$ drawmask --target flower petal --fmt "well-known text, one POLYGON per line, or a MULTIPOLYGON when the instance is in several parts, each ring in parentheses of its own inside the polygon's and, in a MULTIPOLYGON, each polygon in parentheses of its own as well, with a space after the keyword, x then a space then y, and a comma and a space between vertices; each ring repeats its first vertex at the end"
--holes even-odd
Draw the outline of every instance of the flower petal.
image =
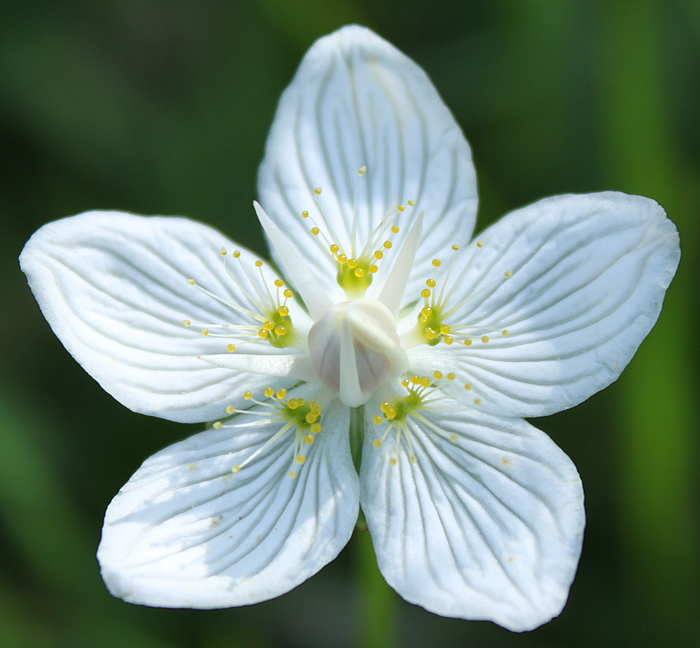
MULTIPOLYGON (((35 233, 26 246, 19 260, 45 317, 66 348, 105 389, 132 410, 184 422, 208 421, 223 415, 227 404, 243 405, 242 391, 262 389, 269 379, 211 365, 197 356, 226 353, 228 343, 240 344, 244 332, 215 327, 219 325, 243 324, 260 327, 261 323, 235 309, 257 310, 253 302, 266 299, 266 288, 274 292, 276 275, 266 266, 255 268, 253 255, 243 249, 240 259, 229 259, 226 268, 221 253, 222 247, 232 250, 235 245, 216 230, 184 218, 143 217, 117 212, 90 212, 48 224, 35 233), (219 299, 187 283, 191 278, 219 299), (227 338, 217 337, 217 332, 234 335, 227 338), (183 325, 184 319, 192 322, 190 328, 183 325), (201 335, 202 328, 210 331, 210 335, 201 335)), ((275 349, 265 341, 241 347, 256 353, 288 353, 288 349, 275 349)), ((308 328, 308 318, 299 306, 287 301, 295 325, 308 328)))
POLYGON ((446 323, 473 327, 464 330, 471 338, 471 346, 460 344, 416 347, 408 354, 416 371, 453 370, 457 379, 443 385, 455 398, 492 413, 509 416, 541 416, 572 407, 608 385, 618 377, 658 318, 666 288, 674 275, 679 259, 678 234, 660 206, 650 199, 611 192, 597 194, 550 197, 512 213, 478 236, 484 247, 465 251, 461 264, 471 264, 458 282, 449 303, 460 304, 446 323), (507 280, 503 275, 509 271, 514 275, 507 280))
MULTIPOLYGON (((474 224, 477 198, 475 173, 468 144, 456 122, 422 69, 398 50, 365 27, 347 26, 317 41, 304 58, 296 75, 281 98, 259 174, 259 192, 262 205, 275 223, 287 233, 300 254, 307 255, 317 277, 335 302, 345 299, 335 280, 337 269, 320 237, 309 235, 312 219, 330 242, 338 244, 350 256, 358 254, 380 223, 411 199, 417 202, 399 217, 398 225, 405 225, 421 211, 425 212, 424 235, 413 272, 420 276, 420 268, 456 237, 468 241, 474 224), (300 218, 301 210, 308 210, 313 218, 305 221, 300 218), (366 173, 360 178, 357 170, 366 165, 366 173)), ((394 240, 399 247, 409 230, 406 225, 394 240)))
POLYGON ((451 401, 438 411, 421 411, 418 419, 409 417, 407 436, 397 446, 391 436, 377 448, 372 444, 377 432, 366 434, 361 473, 362 505, 373 540, 379 566, 388 583, 407 600, 441 615, 474 620, 491 620, 513 631, 531 630, 559 614, 566 600, 581 550, 584 521, 583 493, 579 476, 572 462, 546 435, 520 419, 499 418, 474 412, 466 414, 458 403, 451 401))
MULTIPOLYGON (((129 602, 164 607, 217 608, 251 604, 281 595, 303 582, 336 557, 350 537, 357 518, 359 486, 350 456, 347 432, 349 422, 347 408, 334 404, 323 410, 323 431, 316 435, 303 465, 294 462, 294 430, 289 430, 234 474, 231 467, 251 457, 279 430, 283 423, 239 423, 203 432, 163 450, 147 460, 115 498, 107 510, 98 557, 107 586, 114 595, 129 602), (297 478, 287 476, 294 470, 297 478)), ((245 413, 233 420, 247 420, 245 413)))

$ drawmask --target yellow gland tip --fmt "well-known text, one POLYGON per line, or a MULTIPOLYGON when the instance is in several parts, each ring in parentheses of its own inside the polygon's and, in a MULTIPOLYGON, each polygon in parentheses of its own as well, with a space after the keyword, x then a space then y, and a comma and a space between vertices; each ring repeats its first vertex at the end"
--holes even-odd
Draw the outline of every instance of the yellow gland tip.
POLYGON ((279 325, 275 327, 275 334, 279 336, 283 336, 286 335, 287 331, 286 327, 282 325, 279 325))
POLYGON ((372 264, 374 265, 370 265, 369 270, 370 273, 373 274, 377 272, 379 268, 377 267, 379 266, 372 264))
POLYGON ((477 241, 476 245, 480 248, 483 248, 485 244, 484 241, 477 241))
POLYGON ((446 334, 450 333, 451 330, 449 326, 444 324, 440 326, 440 331, 442 334, 446 334))
POLYGON ((457 441, 457 436, 454 434, 453 434, 449 436, 450 440, 450 441, 455 442, 457 441))
POLYGON ((228 407, 227 405, 226 411, 228 414, 232 414, 235 412, 235 408, 233 406, 229 405, 228 407))
POLYGON ((236 345, 232 344, 228 344, 226 348, 229 353, 232 353, 236 351, 236 345))
POLYGON ((183 320, 183 322, 182 322, 185 327, 187 327, 191 326, 191 321, 189 320, 183 320))
POLYGON ((461 248, 460 247, 458 244, 454 244, 451 246, 452 250, 457 251, 461 248))
POLYGON ((227 251, 225 247, 221 247, 220 252, 221 256, 225 256, 227 255, 227 251))
POLYGON ((383 246, 385 249, 389 249, 392 248, 393 245, 391 241, 388 240, 383 242, 383 246))
POLYGON ((420 293, 423 298, 427 298, 430 296, 431 292, 428 288, 424 289, 420 293))
POLYGON ((410 199, 412 200, 408 200, 407 203, 410 206, 415 206, 416 202, 416 200, 410 199))
MULTIPOLYGON (((395 234, 399 232, 400 230, 399 226, 395 225, 391 227, 391 231, 395 234)), ((403 207, 401 206, 400 206, 401 208, 403 207)), ((403 209, 400 210, 403 211, 403 209)))
POLYGON ((482 402, 481 399, 477 398, 475 399, 474 400, 474 405, 481 405, 482 402))
POLYGON ((309 216, 309 212, 307 210, 303 210, 301 213, 302 218, 308 218, 309 216))
POLYGON ((293 297, 293 291, 289 289, 285 289, 283 293, 284 297, 289 298, 293 297))
POLYGON ((288 477, 291 479, 297 478, 296 477, 297 475, 295 471, 291 471, 288 473, 288 477))
POLYGON ((379 439, 375 439, 373 442, 373 446, 376 447, 380 447, 382 443, 383 442, 379 439))
POLYGON ((217 421, 213 423, 212 426, 215 429, 221 429, 223 425, 221 421, 217 421))
POLYGON ((195 285, 196 283, 194 279, 187 279, 186 282, 187 283, 190 285, 195 285))
POLYGON ((453 373, 448 373, 446 377, 447 377, 448 380, 454 380, 455 378, 455 374, 453 373))
POLYGON ((265 396, 269 398, 273 396, 274 394, 274 390, 270 385, 263 390, 264 397, 265 396))
POLYGON ((276 394, 276 398, 281 400, 285 398, 287 394, 287 390, 283 388, 282 388, 278 390, 276 394))
POLYGON ((433 279, 430 279, 426 280, 426 285, 430 288, 434 288, 436 285, 436 281, 433 279))
POLYGON ((336 254, 339 250, 339 246, 336 244, 332 244, 329 249, 331 253, 336 254))
POLYGON ((295 460, 298 464, 302 464, 305 463, 306 459, 303 455, 297 455, 295 459, 295 460))
POLYGON ((503 330, 502 332, 502 336, 504 337, 508 337, 510 334, 509 330, 503 330))
MULTIPOLYGON (((405 210, 405 209, 404 205, 399 205, 398 204, 397 209, 400 212, 404 212, 405 210)), ((392 231, 394 231, 394 229, 392 226, 392 231)), ((398 231, 398 228, 395 230, 398 231)))
POLYGON ((316 236, 317 235, 318 235, 320 231, 318 227, 312 227, 310 231, 312 235, 316 236))
POLYGON ((488 343, 490 339, 488 336, 485 335, 481 337, 481 341, 484 343, 488 343))
POLYGON ((513 276, 513 271, 509 271, 511 270, 504 272, 504 277, 507 278, 509 278, 513 276))
POLYGON ((251 400, 253 395, 251 391, 246 391, 244 394, 244 399, 247 400, 251 400))
POLYGON ((315 423, 311 425, 310 429, 312 433, 317 434, 322 431, 322 427, 319 423, 315 423))
POLYGON ((206 329, 202 329, 200 332, 202 336, 208 336, 209 334, 209 330, 205 328, 206 329))
POLYGON ((312 435, 308 434, 304 436, 304 442, 309 445, 313 444, 315 441, 315 437, 312 435))
POLYGON ((443 376, 442 372, 438 371, 434 371, 433 374, 434 378, 437 380, 441 380, 443 376))
POLYGON ((463 344, 466 346, 471 346, 472 342, 472 340, 468 338, 464 340, 463 344))
POLYGON ((389 464, 392 465, 396 465, 397 461, 395 458, 391 458, 390 460, 389 458, 389 464))
POLYGON ((256 260, 254 264, 257 267, 261 267, 263 266, 263 262, 260 260, 256 260))
POLYGON ((433 258, 432 264, 434 267, 438 267, 442 264, 441 263, 440 259, 436 259, 438 258, 434 259, 433 258))
POLYGON ((267 330, 265 331, 270 331, 274 329, 276 327, 275 326, 274 322, 270 321, 266 321, 263 325, 263 329, 267 330))
POLYGON ((350 259, 346 261, 349 268, 353 269, 357 267, 358 266, 358 262, 357 259, 353 258, 350 259))
POLYGON ((356 268, 354 271, 354 275, 359 278, 363 276, 364 274, 364 270, 361 268, 356 268))
POLYGON ((364 175, 367 169, 367 167, 363 165, 358 171, 358 175, 362 176, 363 175, 364 175))
POLYGON ((337 256, 337 260, 341 265, 346 263, 347 261, 347 256, 344 254, 340 254, 337 256))
POLYGON ((378 250, 374 252, 374 256, 377 260, 381 260, 382 259, 384 255, 382 251, 380 250, 378 250))
POLYGON ((283 287, 284 283, 281 279, 278 279, 274 280, 274 285, 279 288, 282 287, 283 287))
POLYGON ((381 415, 377 414, 375 415, 374 415, 372 419, 374 423, 374 424, 378 425, 382 423, 383 421, 383 419, 381 415))
POLYGON ((231 470, 232 473, 236 473, 240 471, 240 466, 238 465, 234 465, 231 470))
POLYGON ((454 342, 454 338, 450 335, 445 335, 443 338, 443 342, 448 345, 450 345, 454 342))
POLYGON ((241 255, 240 251, 238 250, 234 250, 234 253, 233 251, 232 255, 234 258, 239 258, 241 255))
POLYGON ((472 389, 472 385, 470 383, 466 383, 464 386, 465 389, 468 390, 472 389))
POLYGON ((289 313, 289 308, 286 306, 280 306, 278 309, 278 314, 283 317, 288 315, 289 313))
POLYGON ((322 192, 322 187, 318 187, 314 189, 314 192, 316 195, 320 195, 322 192))

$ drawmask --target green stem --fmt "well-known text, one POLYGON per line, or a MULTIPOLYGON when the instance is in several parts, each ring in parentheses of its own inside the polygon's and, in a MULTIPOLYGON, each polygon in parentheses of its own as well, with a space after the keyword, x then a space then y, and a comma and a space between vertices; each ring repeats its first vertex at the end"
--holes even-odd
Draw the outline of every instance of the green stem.
POLYGON ((353 540, 359 576, 358 580, 359 618, 358 646, 362 648, 391 648, 398 645, 396 614, 397 596, 384 580, 378 568, 370 536, 367 531, 356 530, 353 540))

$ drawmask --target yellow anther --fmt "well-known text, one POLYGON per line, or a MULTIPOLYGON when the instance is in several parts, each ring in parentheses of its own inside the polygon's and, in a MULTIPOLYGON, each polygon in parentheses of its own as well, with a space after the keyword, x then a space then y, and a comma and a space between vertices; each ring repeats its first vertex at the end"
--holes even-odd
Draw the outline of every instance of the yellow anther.
POLYGON ((229 353, 234 353, 236 350, 236 345, 232 344, 228 344, 226 348, 229 353))
POLYGON ((190 285, 195 285, 196 283, 194 279, 187 279, 186 282, 187 283, 190 285))
MULTIPOLYGON (((399 226, 395 225, 394 224, 391 228, 392 233, 397 234, 400 230, 399 226)), ((403 211, 403 206, 399 206, 399 210, 402 211, 403 211)))
POLYGON ((291 479, 297 478, 296 477, 297 475, 295 471, 291 471, 288 473, 288 477, 291 479))
POLYGON ((253 395, 251 391, 246 391, 244 394, 244 399, 247 400, 251 400, 253 395))
POLYGON ((307 414, 305 418, 306 422, 312 424, 316 422, 318 418, 318 414, 312 411, 307 414))
POLYGON ((392 465, 396 465, 397 461, 395 458, 391 458, 390 460, 389 458, 389 464, 392 465))
POLYGON ((383 247, 386 249, 390 249, 393 245, 391 241, 388 240, 383 242, 383 247))
POLYGON ((489 337, 485 335, 481 337, 481 341, 484 343, 488 343, 489 341, 489 337))
POLYGON ((438 371, 434 371, 433 374, 434 378, 437 380, 441 380, 443 376, 442 372, 438 371))
POLYGON ((337 256, 337 260, 341 265, 346 263, 347 261, 347 256, 344 254, 340 254, 337 256))
POLYGON ((468 390, 472 389, 472 385, 470 383, 466 383, 464 386, 465 389, 468 390))
POLYGON ((205 328, 206 329, 202 329, 200 332, 202 336, 208 336, 209 334, 209 330, 205 328))
POLYGON ((434 267, 438 267, 442 264, 441 263, 440 259, 433 259, 432 264, 434 267))
POLYGON ((449 334, 451 330, 449 326, 445 324, 444 324, 440 326, 440 332, 443 334, 449 334))
POLYGON ((366 166, 362 166, 358 171, 358 175, 362 176, 363 175, 364 175, 367 169, 367 167, 366 166))
POLYGON ((432 308, 429 306, 425 306, 421 311, 421 315, 425 317, 429 317, 432 313, 432 308))
POLYGON ((226 256, 227 254, 226 248, 225 247, 221 247, 220 252, 221 256, 226 256))
POLYGON ((310 231, 313 236, 314 234, 314 236, 318 235, 320 231, 318 227, 312 227, 310 231))
POLYGON ((466 346, 471 346, 472 342, 472 340, 468 338, 466 338, 463 343, 466 346))
POLYGON ((320 195, 322 192, 322 187, 318 187, 314 189, 314 192, 316 195, 320 195))
POLYGON ((293 297, 293 291, 289 289, 285 289, 283 293, 283 294, 285 298, 289 298, 293 297))
POLYGON ((280 306, 278 309, 278 313, 279 315, 284 317, 288 315, 289 313, 289 308, 286 306, 280 306))
POLYGON ((352 258, 347 261, 348 268, 349 267, 352 269, 356 268, 358 265, 358 263, 357 259, 352 258))
POLYGON ((443 342, 448 345, 452 344, 454 342, 454 338, 450 335, 445 335, 443 339, 443 342))
POLYGON ((386 413, 387 410, 391 408, 391 404, 390 403, 385 401, 386 402, 381 403, 380 406, 380 410, 385 413, 386 413))
MULTIPOLYGON (((404 205, 399 205, 398 204, 397 209, 400 212, 404 212, 405 210, 405 209, 404 205)), ((392 230, 393 232, 393 228, 392 226, 392 230)), ((397 230, 398 232, 398 227, 397 230)))
POLYGON ((509 271, 511 270, 504 272, 504 277, 507 278, 509 278, 513 276, 513 271, 509 271))
POLYGON ((449 438, 451 442, 456 442, 458 437, 454 434, 451 434, 449 438))
POLYGON ((384 419, 383 418, 381 415, 377 414, 375 415, 374 415, 372 419, 374 423, 374 424, 378 425, 382 423, 384 419))
POLYGON ((221 421, 217 421, 213 423, 212 426, 215 429, 221 429, 223 425, 221 421))
POLYGON ((229 405, 228 407, 227 405, 226 411, 228 414, 232 414, 235 412, 235 408, 233 406, 229 405))
POLYGON ((356 268, 354 271, 354 275, 359 278, 363 276, 364 274, 364 269, 360 268, 356 268))
POLYGON ((191 326, 191 321, 189 320, 183 320, 183 322, 182 322, 185 327, 187 327, 191 326))
POLYGON ((412 455, 409 458, 409 462, 411 463, 415 463, 416 461, 416 457, 412 455))
POLYGON ((451 247, 452 250, 454 251, 458 251, 460 248, 461 247, 457 244, 453 244, 451 247))
POLYGON ((476 245, 480 248, 483 248, 485 244, 484 241, 477 241, 476 245))
POLYGON ((236 473, 240 471, 240 466, 238 465, 234 465, 231 470, 232 473, 236 473))
POLYGON ((421 377, 417 375, 413 375, 412 377, 411 375, 410 382, 415 385, 416 385, 420 384, 421 378, 421 377))
POLYGON ((308 434, 304 436, 304 442, 309 445, 313 444, 315 441, 315 437, 313 436, 314 435, 308 434))
POLYGON ((373 274, 377 272, 379 268, 377 267, 379 266, 372 264, 374 265, 370 265, 369 270, 370 273, 373 274))
POLYGON ((427 323, 429 320, 429 318, 424 316, 420 316, 419 318, 419 322, 423 324, 427 323))
POLYGON ((430 296, 431 292, 428 288, 424 289, 420 293, 423 298, 427 298, 430 296))
POLYGON ((436 285, 436 281, 433 279, 430 279, 426 280, 426 285, 430 288, 434 288, 436 285))
POLYGON ((298 408, 299 404, 297 400, 292 398, 288 400, 286 404, 287 406, 290 410, 294 410, 298 408))
POLYGON ((322 431, 322 426, 318 423, 313 423, 310 428, 310 429, 312 433, 317 434, 322 431))
POLYGON ((381 260, 382 259, 384 255, 382 251, 380 250, 378 250, 374 252, 374 256, 377 260, 381 260))
POLYGON ((430 379, 426 377, 422 377, 420 382, 421 386, 426 387, 426 388, 430 386, 430 379))
POLYGON ((504 337, 508 337, 510 334, 509 330, 503 330, 502 332, 502 336, 504 337))
POLYGON ((407 201, 407 205, 411 206, 415 206, 416 202, 416 201, 412 199, 407 201))
POLYGON ((446 377, 447 377, 448 380, 454 380, 455 378, 455 374, 450 372, 451 373, 448 373, 446 377))
POLYGON ((339 250, 339 246, 336 244, 332 244, 329 249, 331 253, 336 254, 339 250))
POLYGON ((277 279, 275 280, 274 281, 274 285, 279 288, 283 287, 284 283, 281 279, 277 279))
POLYGON ((475 399, 474 400, 474 405, 481 405, 482 402, 481 399, 477 398, 475 399))
POLYGON ((234 253, 233 251, 232 255, 234 258, 239 258, 241 255, 240 251, 238 250, 234 250, 234 253))
POLYGON ((386 416, 389 420, 393 420, 396 416, 397 414, 396 410, 392 407, 389 411, 386 412, 386 416))
POLYGON ((376 447, 380 447, 382 443, 380 439, 375 439, 373 442, 373 446, 376 447))
POLYGON ((264 339, 268 337, 268 331, 264 329, 260 329, 258 332, 259 337, 264 339))
POLYGON ((273 396, 274 394, 274 389, 270 386, 269 386, 265 388, 263 392, 264 395, 269 398, 273 396))
POLYGON ((303 210, 301 213, 302 218, 308 218, 309 216, 309 212, 307 210, 303 210))
POLYGON ((263 266, 263 262, 260 260, 256 260, 254 265, 257 267, 261 267, 263 266))
POLYGON ((279 336, 283 336, 287 334, 287 329, 285 326, 281 325, 277 325, 274 330, 275 334, 279 336))
POLYGON ((277 391, 276 396, 276 398, 281 400, 285 398, 287 394, 287 390, 283 388, 281 388, 277 391))
POLYGON ((263 324, 263 328, 268 331, 274 330, 275 326, 274 322, 270 321, 267 321, 263 324))

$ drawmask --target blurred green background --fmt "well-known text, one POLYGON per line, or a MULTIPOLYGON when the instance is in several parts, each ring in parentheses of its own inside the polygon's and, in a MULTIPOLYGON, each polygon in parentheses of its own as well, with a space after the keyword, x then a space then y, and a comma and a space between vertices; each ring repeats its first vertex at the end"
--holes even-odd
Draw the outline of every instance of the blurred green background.
POLYGON ((2 300, 0 370, 0 647, 181 648, 400 646, 544 647, 699 646, 697 355, 692 324, 698 318, 697 225, 700 202, 700 3, 696 0, 297 0, 199 0, 0 0, 0 191, 2 300), (681 230, 684 257, 661 319, 620 381, 574 410, 534 422, 566 449, 581 471, 587 495, 588 526, 580 569, 562 617, 531 633, 517 636, 491 624, 439 618, 399 600, 377 577, 366 534, 358 534, 338 560, 289 595, 249 608, 216 611, 164 610, 131 606, 109 596, 102 586, 94 556, 106 504, 143 460, 159 448, 198 430, 130 413, 104 393, 65 352, 41 316, 15 260, 28 236, 45 222, 89 209, 114 208, 142 213, 183 214, 209 222, 242 243, 264 253, 264 243, 252 211, 256 171, 279 95, 312 40, 348 22, 366 23, 425 67, 472 143, 481 192, 481 227, 506 211, 550 194, 616 189, 656 198, 681 230))

